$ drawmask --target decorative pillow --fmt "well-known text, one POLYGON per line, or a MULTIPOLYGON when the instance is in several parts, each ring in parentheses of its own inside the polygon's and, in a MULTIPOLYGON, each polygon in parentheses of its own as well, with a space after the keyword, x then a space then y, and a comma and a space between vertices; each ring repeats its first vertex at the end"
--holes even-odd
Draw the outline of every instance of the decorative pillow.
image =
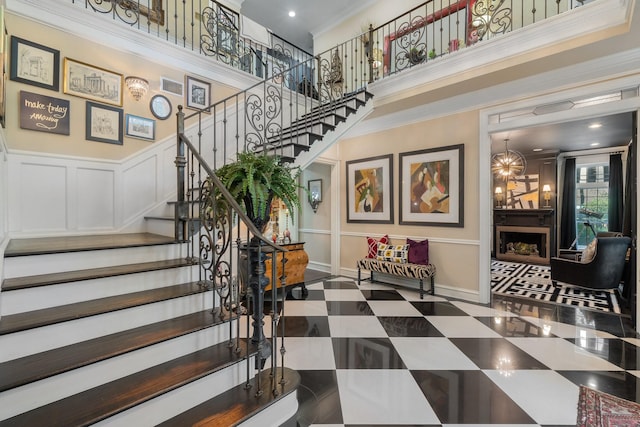
POLYGON ((379 241, 373 238, 369 237, 367 237, 368 249, 368 253, 367 258, 371 258, 375 259, 377 255, 378 246, 378 242, 379 243, 389 244, 389 236, 387 235, 382 236, 379 241))
POLYGON ((597 244, 597 240, 595 237, 583 251, 580 259, 582 263, 587 263, 592 261, 595 255, 596 251, 597 244))
POLYGON ((385 261, 401 263, 407 263, 408 255, 408 249, 409 245, 390 245, 382 243, 378 243, 378 248, 376 260, 385 261))
POLYGON ((414 264, 429 265, 428 246, 428 239, 421 241, 415 241, 411 239, 407 238, 405 242, 409 245, 408 254, 408 262, 414 264))

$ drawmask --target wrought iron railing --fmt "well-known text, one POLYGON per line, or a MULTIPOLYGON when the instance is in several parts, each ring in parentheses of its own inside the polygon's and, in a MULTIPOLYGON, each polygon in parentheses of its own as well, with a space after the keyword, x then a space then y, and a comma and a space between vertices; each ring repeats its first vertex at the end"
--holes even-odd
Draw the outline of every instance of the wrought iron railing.
MULTIPOLYGON (((594 0, 429 0, 415 8, 377 27, 372 26, 359 37, 359 43, 347 53, 340 51, 338 56, 345 67, 351 66, 345 59, 368 62, 371 66, 370 81, 388 76, 478 43, 560 14, 594 0)), ((266 78, 312 59, 312 55, 273 34, 263 35, 261 42, 254 41, 259 37, 244 36, 242 22, 245 18, 216 1, 192 0, 173 1, 165 0, 70 0, 75 4, 83 5, 87 9, 109 16, 116 21, 166 40, 261 78, 266 78)), ((312 85, 321 83, 312 72, 307 76, 312 85)))
MULTIPOLYGON (((184 114, 180 108, 177 117, 178 124, 176 165, 178 169, 178 187, 184 189, 188 186, 191 191, 180 191, 176 205, 177 238, 183 240, 191 236, 187 257, 199 266, 199 282, 206 286, 212 286, 215 293, 212 313, 216 312, 216 301, 220 301, 220 317, 229 317, 229 346, 241 351, 240 340, 245 340, 248 354, 255 354, 255 371, 246 363, 246 387, 255 386, 256 395, 260 395, 264 390, 259 373, 264 367, 266 360, 270 358, 271 382, 269 386, 272 393, 277 395, 278 383, 285 382, 283 369, 279 379, 276 374, 277 370, 278 352, 281 356, 281 369, 284 368, 284 342, 278 328, 284 329, 284 304, 286 277, 277 277, 277 254, 286 252, 286 249, 265 238, 250 220, 219 179, 184 132, 184 114), (271 334, 268 338, 264 332, 265 286, 270 279, 272 285, 271 296, 271 334), (266 271, 265 261, 268 257, 272 259, 270 271, 266 271), (245 315, 247 319, 243 332, 240 320, 245 315)), ((282 272, 286 257, 282 257, 282 272)))
POLYGON ((243 17, 236 12, 213 0, 182 0, 178 1, 164 0, 70 0, 73 3, 110 18, 116 22, 165 40, 183 48, 199 53, 258 77, 265 78, 274 68, 286 69, 312 58, 311 54, 266 30, 257 33, 243 31, 243 17))
POLYGON ((563 13, 592 0, 430 0, 377 27, 372 26, 362 37, 365 44, 370 51, 377 71, 376 78, 382 78, 462 49, 563 13))

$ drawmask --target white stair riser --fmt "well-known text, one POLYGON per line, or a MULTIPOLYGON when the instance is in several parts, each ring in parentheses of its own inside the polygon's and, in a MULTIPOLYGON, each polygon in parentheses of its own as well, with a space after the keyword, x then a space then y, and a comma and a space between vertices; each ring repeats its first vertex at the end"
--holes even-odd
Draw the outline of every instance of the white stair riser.
MULTIPOLYGON (((177 389, 111 417, 92 426, 96 427, 116 427, 147 426, 156 425, 224 392, 229 389, 246 381, 247 360, 228 367, 221 371, 185 385, 177 389)), ((254 358, 250 358, 248 362, 250 369, 250 376, 254 376, 254 358)), ((265 426, 271 424, 261 424, 265 426)))
POLYGON ((8 418, 61 399, 115 380, 209 346, 228 340, 229 336, 229 324, 224 324, 179 337, 96 363, 0 393, 0 420, 8 418))
POLYGON ((161 219, 151 218, 145 218, 145 226, 146 232, 170 237, 175 235, 175 222, 161 219))
POLYGON ((4 291, 0 300, 0 312, 3 316, 8 315, 68 304, 159 288, 198 280, 198 266, 193 266, 184 267, 102 278, 16 290, 4 291))
POLYGON ((159 245, 130 248, 89 251, 83 252, 62 253, 16 257, 5 257, 4 262, 4 279, 8 278, 80 270, 118 265, 157 261, 183 258, 187 256, 186 245, 180 244, 171 245, 159 245))
POLYGON ((117 311, 55 324, 0 336, 0 363, 6 361, 44 351, 68 345, 133 328, 212 308, 213 291, 207 292, 117 311))

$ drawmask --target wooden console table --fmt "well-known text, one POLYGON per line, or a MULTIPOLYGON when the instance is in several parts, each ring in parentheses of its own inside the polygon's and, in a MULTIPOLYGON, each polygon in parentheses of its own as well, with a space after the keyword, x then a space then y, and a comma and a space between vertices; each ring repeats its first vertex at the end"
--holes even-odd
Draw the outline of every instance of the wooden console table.
MULTIPOLYGON (((309 261, 308 255, 304 249, 304 242, 293 242, 295 243, 279 244, 289 251, 284 253, 281 252, 277 254, 276 266, 277 288, 281 287, 280 279, 282 275, 282 256, 285 255, 285 264, 286 288, 304 284, 304 273, 309 261)), ((270 256, 265 261, 266 272, 270 272, 272 261, 270 256)), ((272 288, 270 273, 266 273, 269 282, 264 291, 270 291, 272 288)))

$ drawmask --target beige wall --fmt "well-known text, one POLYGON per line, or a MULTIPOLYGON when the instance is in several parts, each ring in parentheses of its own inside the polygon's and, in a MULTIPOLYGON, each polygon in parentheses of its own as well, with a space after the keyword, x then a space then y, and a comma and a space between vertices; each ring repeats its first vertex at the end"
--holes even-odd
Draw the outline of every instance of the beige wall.
MULTIPOLYGON (((341 269, 354 269, 358 259, 366 256, 367 248, 365 237, 389 234, 395 243, 404 243, 404 237, 430 238, 430 261, 437 266, 436 284, 474 291, 478 291, 478 257, 479 223, 477 207, 479 203, 478 192, 478 150, 479 116, 477 110, 413 124, 376 133, 341 141, 339 146, 342 162, 392 153, 393 157, 394 224, 376 224, 346 223, 346 188, 341 189, 341 213, 343 220, 341 242, 341 269), (446 146, 464 143, 464 227, 443 227, 399 225, 399 153, 423 149, 446 146)), ((342 182, 346 183, 346 170, 341 170, 342 182)))
MULTIPOLYGON (((7 80, 6 103, 7 118, 5 130, 9 149, 52 153, 56 154, 114 160, 123 159, 149 146, 152 142, 125 136, 123 145, 117 145, 85 140, 85 117, 86 99, 70 95, 64 94, 63 63, 66 57, 128 76, 133 75, 147 79, 150 84, 149 93, 139 101, 135 101, 125 88, 123 92, 123 106, 124 116, 131 114, 154 119, 149 108, 149 102, 152 96, 161 92, 169 98, 173 106, 172 117, 166 120, 156 120, 156 142, 176 132, 176 124, 174 116, 178 105, 186 104, 182 98, 160 90, 160 78, 164 77, 184 83, 185 75, 184 71, 173 69, 146 61, 141 61, 139 57, 122 51, 111 49, 11 14, 7 14, 6 19, 9 36, 13 35, 60 51, 60 88, 58 92, 14 81, 7 80), (20 129, 19 122, 19 95, 21 90, 70 101, 70 135, 60 135, 20 129)), ((238 91, 228 86, 212 82, 212 101, 222 99, 238 91)))

